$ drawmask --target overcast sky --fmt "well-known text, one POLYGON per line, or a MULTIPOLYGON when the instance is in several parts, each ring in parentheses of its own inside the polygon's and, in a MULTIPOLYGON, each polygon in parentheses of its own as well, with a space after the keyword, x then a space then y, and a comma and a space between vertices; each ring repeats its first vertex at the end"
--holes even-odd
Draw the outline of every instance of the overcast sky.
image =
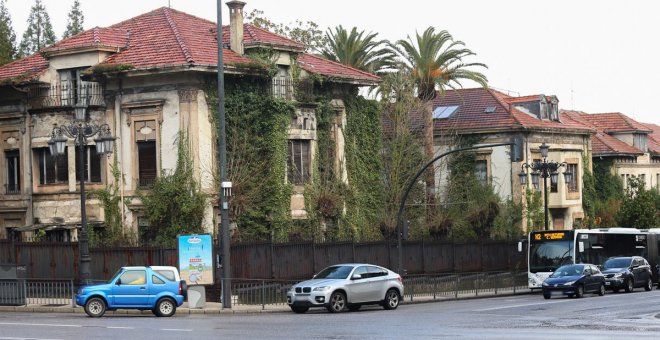
MULTIPOLYGON (((639 121, 660 124, 659 106, 657 102, 660 76, 660 22, 657 18, 660 6, 657 1, 567 0, 542 1, 516 0, 462 0, 456 1, 422 0, 389 1, 377 0, 246 0, 245 14, 259 8, 273 23, 292 23, 297 19, 316 22, 323 29, 340 25, 378 33, 381 39, 402 40, 433 25, 437 30, 445 29, 478 55, 472 60, 487 64, 489 68, 485 72, 491 86, 514 95, 544 94, 557 96, 563 109, 581 110, 590 113, 621 112, 639 121)), ((79 0, 85 17, 84 28, 104 27, 163 6, 168 6, 212 21, 216 20, 216 0, 79 0)), ((73 0, 43 0, 58 38, 62 35, 73 0)), ((33 0, 6 0, 19 43, 22 36, 33 0)), ((228 24, 228 8, 223 5, 223 23, 228 24)))

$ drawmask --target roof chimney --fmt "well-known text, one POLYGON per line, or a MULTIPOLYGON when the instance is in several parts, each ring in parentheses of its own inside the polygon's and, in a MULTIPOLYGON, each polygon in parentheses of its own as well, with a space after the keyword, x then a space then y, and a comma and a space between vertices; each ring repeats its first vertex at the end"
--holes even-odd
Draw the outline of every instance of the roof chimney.
POLYGON ((244 51, 243 44, 243 8, 246 4, 245 2, 233 0, 226 3, 229 8, 230 18, 230 48, 239 55, 243 55, 244 51))

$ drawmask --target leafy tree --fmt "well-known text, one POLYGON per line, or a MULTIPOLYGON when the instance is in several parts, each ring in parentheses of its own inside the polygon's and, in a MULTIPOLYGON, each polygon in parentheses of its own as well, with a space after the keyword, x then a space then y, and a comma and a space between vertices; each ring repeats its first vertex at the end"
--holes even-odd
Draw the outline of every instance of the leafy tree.
POLYGON ((166 173, 156 179, 149 192, 139 192, 138 196, 143 202, 145 216, 150 220, 150 227, 144 235, 148 243, 167 246, 174 246, 178 234, 199 233, 204 232, 202 224, 206 205, 207 195, 202 192, 194 178, 188 139, 185 132, 180 132, 177 141, 178 152, 176 169, 171 173, 166 173))
POLYGON ((639 177, 632 176, 628 181, 628 185, 619 211, 616 216, 620 227, 646 228, 651 228, 657 226, 658 220, 655 198, 651 190, 646 190, 644 180, 639 177))
MULTIPOLYGON (((436 96, 438 88, 440 93, 444 92, 447 88, 452 89, 462 87, 461 81, 470 80, 487 87, 487 77, 471 68, 478 67, 488 67, 484 64, 478 63, 466 62, 466 59, 476 54, 464 47, 464 43, 454 39, 450 33, 444 30, 438 32, 432 27, 428 27, 421 36, 418 32, 414 41, 409 36, 407 40, 399 40, 393 47, 403 59, 415 83, 418 97, 426 104, 423 110, 425 135, 424 140, 426 157, 430 160, 434 157, 433 132, 433 123, 431 102, 436 96)), ((427 172, 426 179, 427 195, 430 203, 435 201, 435 184, 433 167, 427 172)))
POLYGON ((35 0, 35 3, 32 7, 27 22, 28 25, 26 30, 23 35, 19 48, 19 55, 22 57, 30 55, 49 45, 53 44, 56 40, 56 37, 53 31, 49 16, 41 0, 35 0))
POLYGON ((62 39, 67 38, 75 35, 83 31, 84 16, 80 8, 79 0, 75 0, 70 11, 68 14, 67 24, 65 32, 63 34, 62 39))
POLYGON ((365 35, 365 31, 358 32, 356 27, 351 28, 350 34, 342 25, 335 27, 334 31, 328 29, 326 36, 328 43, 328 47, 322 51, 322 55, 331 60, 368 72, 374 73, 384 68, 389 68, 394 62, 394 53, 387 47, 388 43, 386 40, 376 40, 377 33, 369 33, 365 35))
POLYGON ((317 24, 311 21, 303 22, 297 19, 295 23, 290 23, 287 25, 279 23, 275 23, 263 16, 264 12, 257 9, 255 9, 246 16, 246 20, 256 26, 284 36, 303 43, 307 52, 319 52, 327 48, 328 42, 322 31, 317 24))
POLYGON ((0 0, 0 65, 6 64, 14 60, 16 53, 16 37, 12 25, 11 17, 7 9, 6 4, 6 0, 0 0))

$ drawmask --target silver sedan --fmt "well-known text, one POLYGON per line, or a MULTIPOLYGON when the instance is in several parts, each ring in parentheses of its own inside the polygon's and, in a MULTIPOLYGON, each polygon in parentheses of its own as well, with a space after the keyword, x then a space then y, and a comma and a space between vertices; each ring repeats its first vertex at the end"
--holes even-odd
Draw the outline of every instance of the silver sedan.
POLYGON ((394 272, 380 266, 360 263, 356 264, 339 264, 325 268, 311 279, 294 285, 287 293, 287 300, 290 307, 295 313, 306 313, 310 307, 326 307, 329 312, 340 312, 346 310, 357 311, 362 305, 373 304, 378 304, 389 310, 397 308, 404 293, 404 289, 401 276, 394 272))

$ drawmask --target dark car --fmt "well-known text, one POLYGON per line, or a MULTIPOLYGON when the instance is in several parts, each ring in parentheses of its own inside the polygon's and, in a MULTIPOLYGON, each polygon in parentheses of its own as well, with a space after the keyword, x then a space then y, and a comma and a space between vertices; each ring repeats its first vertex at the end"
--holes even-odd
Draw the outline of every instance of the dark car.
POLYGON ((650 291, 653 286, 651 268, 647 260, 639 256, 633 256, 629 257, 613 257, 604 262, 602 267, 602 271, 605 276, 605 282, 606 288, 618 292, 621 288, 627 292, 632 292, 635 287, 644 287, 645 291, 650 291))
POLYGON ((543 295, 545 299, 549 299, 554 295, 566 295, 570 297, 583 297, 585 293, 595 293, 601 296, 605 294, 605 281, 604 276, 596 266, 591 264, 573 264, 561 266, 542 283, 543 295))

